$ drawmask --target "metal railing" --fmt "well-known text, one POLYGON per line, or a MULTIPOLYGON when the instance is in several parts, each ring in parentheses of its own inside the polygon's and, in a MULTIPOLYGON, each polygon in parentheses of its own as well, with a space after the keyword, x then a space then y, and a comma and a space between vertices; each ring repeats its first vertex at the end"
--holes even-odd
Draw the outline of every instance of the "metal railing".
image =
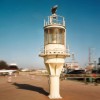
POLYGON ((56 15, 52 15, 47 17, 49 18, 47 19, 45 19, 44 22, 44 26, 50 25, 54 25, 55 24, 65 26, 65 21, 63 16, 56 15))

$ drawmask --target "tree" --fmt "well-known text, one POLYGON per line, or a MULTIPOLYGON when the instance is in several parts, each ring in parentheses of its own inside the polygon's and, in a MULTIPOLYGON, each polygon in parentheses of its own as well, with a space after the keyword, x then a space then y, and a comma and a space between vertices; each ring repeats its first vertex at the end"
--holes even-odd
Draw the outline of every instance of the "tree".
POLYGON ((0 61, 0 69, 8 69, 8 65, 5 61, 1 60, 3 61, 0 61))

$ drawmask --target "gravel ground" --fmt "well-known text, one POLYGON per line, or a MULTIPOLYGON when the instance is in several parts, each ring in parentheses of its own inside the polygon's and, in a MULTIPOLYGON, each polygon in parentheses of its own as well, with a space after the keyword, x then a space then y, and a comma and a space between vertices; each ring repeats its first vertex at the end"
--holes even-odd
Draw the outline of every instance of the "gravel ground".
MULTIPOLYGON (((12 82, 10 83, 7 82, 7 78, 9 77, 5 76, 7 77, 0 76, 0 100, 51 100, 48 97, 49 92, 48 77, 44 76, 36 76, 30 75, 32 76, 26 75, 20 75, 16 77, 13 76, 12 78, 12 82)), ((89 84, 87 85, 81 82, 66 80, 62 80, 64 81, 60 81, 60 93, 63 98, 60 100, 100 100, 100 83, 98 86, 94 86, 94 84, 89 84)))

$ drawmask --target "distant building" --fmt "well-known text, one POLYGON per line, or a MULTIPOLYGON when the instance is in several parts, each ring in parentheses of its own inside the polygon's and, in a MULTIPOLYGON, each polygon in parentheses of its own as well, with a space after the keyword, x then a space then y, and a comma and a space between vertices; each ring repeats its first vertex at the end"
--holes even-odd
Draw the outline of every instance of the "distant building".
POLYGON ((38 72, 36 73, 48 73, 47 69, 40 69, 36 71, 38 72))
POLYGON ((26 68, 21 69, 22 72, 27 72, 31 70, 27 68, 26 68))
POLYGON ((97 68, 100 69, 100 58, 98 58, 98 61, 97 68))
POLYGON ((86 71, 93 70, 94 69, 94 65, 92 63, 90 66, 89 64, 86 68, 85 67, 86 71))
POLYGON ((65 64, 65 68, 74 70, 78 70, 80 67, 78 63, 79 62, 68 62, 65 64))
POLYGON ((9 65, 8 68, 10 70, 18 70, 19 69, 17 65, 18 64, 13 63, 9 65))

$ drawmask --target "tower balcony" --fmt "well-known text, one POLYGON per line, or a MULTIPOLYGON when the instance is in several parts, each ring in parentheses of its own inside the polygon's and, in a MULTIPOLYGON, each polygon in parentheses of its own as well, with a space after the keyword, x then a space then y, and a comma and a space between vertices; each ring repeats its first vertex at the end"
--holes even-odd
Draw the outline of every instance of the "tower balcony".
POLYGON ((54 55, 61 56, 65 56, 70 57, 70 54, 68 49, 66 50, 55 49, 53 50, 42 50, 39 56, 43 57, 46 56, 56 56, 54 55))
POLYGON ((57 14, 52 14, 52 15, 47 17, 44 21, 44 27, 50 25, 58 25, 65 26, 65 20, 63 16, 55 15, 57 14))

